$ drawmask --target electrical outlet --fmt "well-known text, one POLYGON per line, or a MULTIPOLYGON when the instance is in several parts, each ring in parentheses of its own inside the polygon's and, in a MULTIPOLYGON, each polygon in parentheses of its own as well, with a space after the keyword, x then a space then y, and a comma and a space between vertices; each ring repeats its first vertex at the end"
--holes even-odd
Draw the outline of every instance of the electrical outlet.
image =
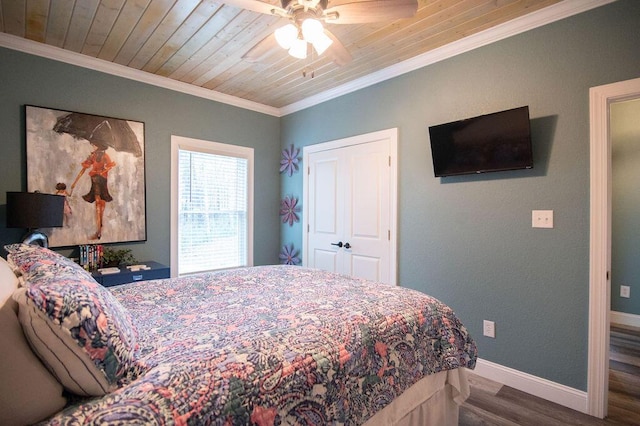
POLYGON ((553 210, 532 210, 532 228, 553 228, 553 210))
POLYGON ((620 297, 626 298, 630 298, 630 286, 622 285, 620 287, 620 297))
POLYGON ((483 334, 488 337, 495 338, 495 322, 487 320, 483 320, 483 334))

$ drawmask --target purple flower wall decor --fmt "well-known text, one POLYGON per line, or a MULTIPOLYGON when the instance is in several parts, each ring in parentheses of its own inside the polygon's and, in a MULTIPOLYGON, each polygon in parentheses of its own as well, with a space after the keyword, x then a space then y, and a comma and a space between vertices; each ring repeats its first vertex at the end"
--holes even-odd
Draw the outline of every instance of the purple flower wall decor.
POLYGON ((294 249, 293 243, 288 246, 284 245, 279 255, 279 258, 282 264, 291 265, 298 265, 301 261, 298 256, 300 251, 294 249))
POLYGON ((289 148, 284 149, 282 152, 282 158, 280 162, 280 173, 285 172, 290 177, 299 170, 299 158, 298 158, 300 150, 299 148, 295 148, 292 143, 289 148))
POLYGON ((293 222, 299 222, 299 217, 297 213, 299 213, 301 209, 297 204, 299 200, 293 196, 287 196, 281 200, 280 216, 283 216, 282 223, 289 223, 289 226, 293 226, 293 222))

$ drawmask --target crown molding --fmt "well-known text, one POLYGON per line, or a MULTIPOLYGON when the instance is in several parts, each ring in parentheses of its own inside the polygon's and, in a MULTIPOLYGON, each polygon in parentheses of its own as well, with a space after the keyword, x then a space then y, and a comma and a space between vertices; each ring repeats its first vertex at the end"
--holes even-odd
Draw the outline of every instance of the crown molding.
POLYGON ((373 85, 492 43, 613 2, 616 0, 565 0, 556 4, 481 32, 370 74, 366 76, 279 108, 251 101, 178 81, 96 58, 0 32, 0 46, 94 70, 222 103, 265 114, 280 117, 311 107, 338 97, 373 85))
POLYGON ((472 50, 545 25, 613 2, 616 0, 565 0, 558 3, 505 23, 491 28, 396 64, 363 77, 280 108, 281 116, 290 114, 319 104, 338 97, 367 87, 472 50))
POLYGON ((211 100, 245 109, 278 117, 282 114, 278 108, 273 107, 189 84, 122 65, 74 52, 4 33, 0 33, 0 47, 3 47, 86 68, 175 91, 211 100))

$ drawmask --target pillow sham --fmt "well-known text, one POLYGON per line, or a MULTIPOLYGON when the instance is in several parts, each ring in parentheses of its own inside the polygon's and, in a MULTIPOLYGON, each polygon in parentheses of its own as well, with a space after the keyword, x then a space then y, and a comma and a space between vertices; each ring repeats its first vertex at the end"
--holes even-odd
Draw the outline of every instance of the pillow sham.
POLYGON ((126 310, 111 293, 95 281, 82 270, 59 268, 52 274, 50 264, 31 268, 25 276, 26 286, 18 290, 13 296, 19 305, 19 319, 25 334, 36 354, 68 391, 84 396, 98 396, 103 395, 119 387, 137 374, 136 365, 137 333, 131 318, 126 310))
POLYGON ((32 424, 42 420, 59 411, 65 406, 66 400, 63 396, 63 389, 61 384, 56 380, 35 355, 30 348, 19 323, 17 311, 18 307, 11 295, 18 289, 18 279, 5 259, 0 257, 0 360, 0 409, 0 425, 17 425, 32 424))
POLYGON ((7 259, 17 275, 23 276, 32 272, 47 273, 55 274, 59 271, 69 270, 75 272, 88 278, 92 278, 89 272, 85 271, 82 267, 66 257, 46 248, 36 245, 31 245, 22 243, 5 245, 5 250, 9 253, 7 259))

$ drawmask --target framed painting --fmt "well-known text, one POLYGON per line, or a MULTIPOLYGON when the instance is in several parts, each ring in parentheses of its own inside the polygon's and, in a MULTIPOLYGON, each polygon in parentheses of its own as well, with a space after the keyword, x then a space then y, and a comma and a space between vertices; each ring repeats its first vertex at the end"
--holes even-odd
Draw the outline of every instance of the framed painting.
POLYGON ((50 247, 62 247, 74 245, 142 241, 146 240, 146 209, 144 123, 136 121, 26 105, 27 190, 66 196, 64 211, 64 227, 47 230, 50 247))

